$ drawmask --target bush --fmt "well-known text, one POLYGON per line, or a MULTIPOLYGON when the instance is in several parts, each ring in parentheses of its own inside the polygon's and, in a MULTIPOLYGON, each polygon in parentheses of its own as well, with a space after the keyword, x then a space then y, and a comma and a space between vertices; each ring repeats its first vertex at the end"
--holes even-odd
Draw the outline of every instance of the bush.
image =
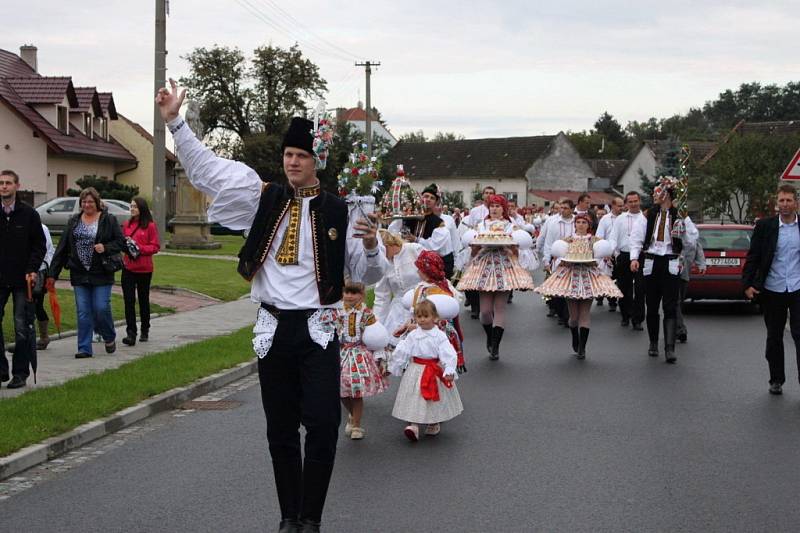
POLYGON ((85 176, 75 182, 81 189, 67 189, 67 196, 79 196, 82 189, 93 187, 97 190, 101 197, 105 199, 114 199, 129 202, 140 193, 138 186, 129 186, 110 180, 94 176, 85 176))

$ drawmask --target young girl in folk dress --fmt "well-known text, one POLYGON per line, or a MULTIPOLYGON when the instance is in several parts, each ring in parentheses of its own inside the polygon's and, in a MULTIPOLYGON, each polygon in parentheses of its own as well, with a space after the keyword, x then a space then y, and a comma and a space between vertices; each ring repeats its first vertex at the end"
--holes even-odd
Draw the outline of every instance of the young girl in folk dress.
POLYGON ((338 317, 337 329, 340 343, 340 393, 341 401, 349 414, 344 433, 355 441, 365 437, 365 432, 361 425, 363 410, 363 399, 383 392, 388 388, 382 350, 388 342, 388 335, 384 327, 378 322, 370 309, 364 305, 365 289, 362 284, 347 282, 343 291, 343 308, 338 317))
POLYGON ((430 300, 423 300, 414 307, 415 326, 396 346, 390 366, 390 373, 403 376, 398 391, 392 414, 395 417, 408 423, 404 430, 406 437, 414 443, 419 439, 419 424, 427 424, 425 434, 431 436, 439 435, 441 422, 452 419, 464 410, 455 384, 457 359, 456 353, 446 336, 436 325, 439 319, 434 303, 430 300))
POLYGON ((422 251, 414 262, 418 275, 421 280, 415 287, 404 294, 402 300, 408 314, 407 321, 393 333, 398 338, 413 326, 413 311, 417 303, 427 298, 435 296, 434 301, 439 295, 447 297, 446 301, 450 302, 446 309, 437 309, 439 319, 436 324, 444 333, 456 352, 458 357, 457 372, 460 374, 466 372, 465 360, 463 350, 463 336, 458 319, 459 306, 456 290, 445 277, 444 264, 442 259, 437 253, 430 251, 422 251))
POLYGON ((611 278, 599 270, 597 261, 609 256, 611 252, 610 244, 590 234, 591 218, 585 214, 577 214, 574 221, 575 230, 573 236, 553 244, 552 251, 554 256, 562 256, 553 273, 545 282, 534 290, 546 296, 566 298, 569 311, 569 325, 572 335, 572 347, 578 358, 585 359, 587 342, 590 328, 590 315, 592 300, 597 297, 622 298, 621 293, 611 278))

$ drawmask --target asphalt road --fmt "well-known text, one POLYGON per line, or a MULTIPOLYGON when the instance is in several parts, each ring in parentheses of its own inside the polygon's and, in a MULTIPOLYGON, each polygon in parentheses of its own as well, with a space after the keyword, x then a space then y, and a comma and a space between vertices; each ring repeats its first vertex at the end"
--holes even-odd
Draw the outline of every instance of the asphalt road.
MULTIPOLYGON (((482 329, 464 314, 469 371, 458 384, 465 407, 464 414, 444 426, 441 435, 412 445, 402 436, 402 423, 390 417, 395 390, 367 402, 365 440, 356 443, 341 436, 337 462, 324 518, 325 532, 655 531, 797 531, 800 518, 797 496, 800 485, 800 389, 793 361, 787 367, 789 379, 782 398, 767 395, 767 368, 762 355, 764 328, 760 317, 729 305, 694 305, 688 317, 689 343, 679 346, 676 366, 646 356, 646 334, 620 328, 617 315, 595 307, 587 360, 580 362, 571 355, 569 333, 547 317, 538 295, 518 294, 510 308, 514 311, 501 350, 501 361, 491 362, 483 353, 482 329)), ((277 530, 278 510, 265 443, 265 424, 256 385, 230 396, 243 404, 231 410, 165 414, 145 422, 143 431, 110 438, 71 470, 21 480, 31 487, 0 501, 0 522, 4 531, 47 532, 248 532, 277 530)), ((786 335, 787 353, 793 353, 792 340, 786 335)))

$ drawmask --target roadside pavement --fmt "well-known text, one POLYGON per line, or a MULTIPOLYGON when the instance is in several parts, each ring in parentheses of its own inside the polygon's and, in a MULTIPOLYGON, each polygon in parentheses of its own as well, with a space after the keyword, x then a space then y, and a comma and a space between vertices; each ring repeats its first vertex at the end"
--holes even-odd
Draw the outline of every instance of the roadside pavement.
MULTIPOLYGON (((257 309, 254 303, 245 298, 231 302, 200 306, 196 301, 194 309, 152 319, 149 342, 139 342, 133 347, 124 346, 121 341, 125 334, 125 325, 117 326, 117 350, 113 355, 106 354, 103 343, 93 343, 94 357, 86 359, 75 359, 74 355, 77 351, 76 336, 59 339, 54 335, 47 349, 38 351, 37 385, 33 383, 33 375, 28 378, 27 387, 10 390, 4 387, 0 391, 0 400, 23 394, 28 391, 59 384, 81 376, 118 367, 125 363, 147 355, 201 340, 228 334, 254 323, 257 309)), ((173 303, 167 303, 168 295, 156 300, 157 291, 152 291, 151 302, 178 308, 177 301, 188 297, 179 295, 173 297, 173 303)))
MULTIPOLYGON (((150 299, 151 303, 165 307, 173 308, 177 312, 190 311, 202 307, 215 304, 220 303, 219 299, 186 289, 151 286, 150 299)), ((72 290, 72 286, 68 280, 60 280, 55 283, 58 289, 72 290)), ((122 296, 122 287, 118 284, 112 285, 112 293, 122 296)), ((70 299, 66 302, 61 302, 62 305, 74 305, 74 301, 70 299)))

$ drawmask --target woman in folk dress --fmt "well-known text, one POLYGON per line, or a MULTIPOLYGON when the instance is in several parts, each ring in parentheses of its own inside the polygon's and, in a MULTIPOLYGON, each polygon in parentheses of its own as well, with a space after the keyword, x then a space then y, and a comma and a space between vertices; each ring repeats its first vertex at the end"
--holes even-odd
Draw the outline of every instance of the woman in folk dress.
MULTIPOLYGON (((471 244, 472 257, 457 286, 460 291, 479 290, 480 306, 480 320, 486 333, 488 351, 492 360, 499 360, 499 346, 504 333, 506 307, 511 290, 533 290, 533 281, 531 275, 519 261, 519 246, 496 247, 482 246, 471 244)), ((507 200, 503 196, 494 195, 489 198, 489 214, 478 226, 477 235, 495 232, 501 232, 509 235, 513 234, 515 227, 509 216, 507 200)))
POLYGON ((569 325, 572 335, 572 348, 579 360, 585 359, 587 342, 590 328, 590 313, 593 299, 602 296, 610 298, 621 298, 621 293, 612 279, 598 268, 597 262, 611 255, 610 244, 590 234, 591 220, 587 214, 577 214, 574 221, 575 232, 572 237, 554 243, 552 248, 553 256, 562 256, 551 276, 534 291, 546 296, 566 298, 569 311, 569 325))

